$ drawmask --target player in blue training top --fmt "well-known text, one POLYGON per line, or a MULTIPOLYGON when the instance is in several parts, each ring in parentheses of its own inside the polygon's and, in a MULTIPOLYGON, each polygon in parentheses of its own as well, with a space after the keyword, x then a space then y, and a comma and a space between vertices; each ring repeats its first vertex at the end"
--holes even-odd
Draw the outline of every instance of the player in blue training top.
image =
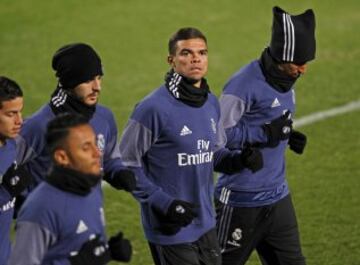
POLYGON ((304 265, 305 261, 301 250, 297 223, 285 175, 285 152, 288 145, 295 152, 301 154, 306 144, 306 135, 292 129, 292 118, 295 108, 294 82, 307 70, 307 62, 315 58, 315 18, 312 10, 308 10, 301 15, 293 16, 276 6, 273 10, 274 17, 273 22, 271 43, 263 52, 260 59, 252 62, 241 69, 231 78, 225 86, 220 101, 222 113, 222 120, 228 140, 227 147, 235 149, 250 145, 260 147, 264 162, 263 169, 255 173, 245 170, 236 174, 225 174, 220 177, 217 183, 215 196, 217 200, 217 224, 219 240, 222 252, 223 264, 228 265, 235 265, 245 264, 252 251, 256 249, 263 263, 269 265, 304 265))
POLYGON ((45 139, 52 160, 54 164, 45 180, 28 196, 19 213, 16 226, 16 241, 9 261, 9 265, 48 265, 52 264, 65 265, 101 265, 106 264, 112 259, 119 261, 129 261, 131 257, 131 246, 129 241, 123 238, 121 231, 107 242, 105 231, 105 224, 102 195, 100 183, 101 177, 101 152, 98 148, 94 131, 83 116, 67 113, 59 115, 48 123, 45 139))
POLYGON ((16 82, 6 77, 0 76, 0 264, 3 265, 7 264, 7 261, 10 254, 11 245, 10 238, 10 232, 14 209, 15 197, 23 191, 31 181, 31 176, 21 167, 17 166, 16 155, 16 146, 14 138, 18 135, 23 122, 21 112, 23 108, 23 94, 21 89, 16 82))
POLYGON ((101 152, 102 168, 106 179, 113 187, 130 191, 135 187, 135 178, 133 174, 127 170, 123 170, 119 155, 117 140, 118 135, 117 128, 113 114, 111 110, 97 103, 101 90, 101 80, 103 73, 101 59, 92 47, 86 44, 78 43, 67 45, 59 49, 52 58, 52 67, 56 72, 58 79, 58 83, 56 89, 52 94, 50 102, 42 107, 34 114, 25 120, 20 136, 17 141, 19 148, 19 160, 24 163, 35 179, 34 186, 38 185, 44 178, 49 169, 51 159, 45 144, 45 140, 44 136, 47 122, 59 114, 66 112, 80 114, 84 116, 95 131, 97 144, 101 152))
POLYGON ((175 265, 205 264, 210 265, 220 264, 221 257, 216 235, 215 222, 215 214, 212 203, 213 193, 213 169, 235 172, 247 167, 256 172, 262 167, 261 153, 249 148, 242 152, 231 152, 225 149, 225 132, 219 124, 220 108, 217 98, 210 91, 205 77, 208 67, 208 51, 206 37, 196 28, 181 28, 169 39, 169 52, 168 61, 172 69, 166 75, 165 84, 143 99, 136 107, 123 133, 120 145, 121 158, 124 164, 135 170, 138 180, 138 184, 134 194, 141 204, 143 226, 156 265, 164 264, 175 265))

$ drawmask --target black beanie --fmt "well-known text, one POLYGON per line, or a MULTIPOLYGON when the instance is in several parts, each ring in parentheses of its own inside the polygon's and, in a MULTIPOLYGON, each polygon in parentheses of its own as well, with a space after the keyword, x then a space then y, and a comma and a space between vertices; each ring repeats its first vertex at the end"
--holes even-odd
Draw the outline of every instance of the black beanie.
POLYGON ((102 67, 101 63, 101 59, 92 47, 86 44, 80 43, 75 43, 73 44, 65 45, 57 51, 53 57, 52 62, 52 67, 55 71, 60 83, 64 89, 71 89, 75 87, 81 83, 86 82, 93 79, 96 75, 103 75, 102 67))
POLYGON ((313 10, 309 9, 299 15, 291 15, 277 6, 273 8, 273 15, 272 36, 270 46, 270 53, 273 58, 279 62, 289 62, 301 65, 315 58, 316 43, 315 38, 315 16, 313 10))

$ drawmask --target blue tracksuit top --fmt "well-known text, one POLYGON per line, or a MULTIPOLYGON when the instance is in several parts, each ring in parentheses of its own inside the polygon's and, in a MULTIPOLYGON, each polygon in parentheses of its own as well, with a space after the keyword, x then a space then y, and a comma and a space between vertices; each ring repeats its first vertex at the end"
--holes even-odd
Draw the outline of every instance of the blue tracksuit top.
POLYGON ((6 172, 12 165, 16 160, 16 145, 14 140, 8 139, 3 146, 0 147, 0 265, 6 265, 10 252, 11 248, 10 235, 11 224, 13 216, 15 198, 12 198, 5 188, 1 185, 2 181, 2 177, 6 172))
MULTIPOLYGON (((225 129, 227 137, 227 147, 236 149, 242 148, 245 143, 267 142, 267 138, 261 126, 277 118, 282 115, 288 110, 294 115, 295 103, 295 96, 293 88, 285 93, 281 93, 274 89, 267 83, 260 67, 259 61, 255 60, 235 73, 225 86, 220 101, 222 117, 222 123, 225 129)), ((246 169, 236 174, 228 175, 224 174, 220 176, 217 183, 215 196, 223 202, 232 206, 243 207, 253 207, 271 204, 286 196, 289 192, 287 183, 285 177, 285 152, 287 145, 287 140, 281 141, 279 145, 273 148, 262 148, 261 152, 263 156, 264 164, 264 168, 253 174, 250 170, 246 169)))
POLYGON ((215 226, 215 215, 212 204, 213 192, 213 160, 217 160, 215 151, 224 147, 225 132, 221 136, 221 130, 218 126, 220 115, 220 108, 216 97, 209 93, 207 102, 199 108, 191 107, 176 99, 172 96, 165 86, 161 86, 137 104, 123 133, 120 145, 121 158, 124 164, 134 169, 138 177, 137 189, 134 194, 141 204, 142 222, 147 239, 154 244, 169 245, 195 241, 209 230, 215 226), (169 236, 161 234, 157 229, 162 225, 154 213, 154 208, 165 213, 174 199, 184 200, 197 205, 197 218, 189 225, 181 229, 177 234, 169 236))
MULTIPOLYGON (((55 115, 48 104, 46 104, 24 122, 21 130, 20 135, 17 139, 18 149, 18 160, 21 164, 26 163, 29 171, 35 179, 35 186, 39 184, 44 178, 48 172, 51 165, 51 160, 46 146, 45 139, 46 127, 48 122, 55 117, 55 115)), ((95 112, 89 123, 95 132, 97 139, 97 145, 102 153, 102 159, 104 172, 114 172, 119 169, 123 168, 119 156, 120 156, 117 141, 117 129, 114 117, 111 111, 107 108, 97 103, 95 112)), ((32 190, 34 186, 29 189, 32 190)))
POLYGON ((43 180, 28 197, 21 209, 17 220, 16 229, 16 238, 14 248, 9 261, 9 265, 33 265, 37 264, 46 265, 70 265, 68 258, 72 252, 78 252, 83 244, 88 241, 91 235, 100 235, 101 240, 106 241, 104 212, 101 187, 98 184, 86 197, 61 190, 43 180))

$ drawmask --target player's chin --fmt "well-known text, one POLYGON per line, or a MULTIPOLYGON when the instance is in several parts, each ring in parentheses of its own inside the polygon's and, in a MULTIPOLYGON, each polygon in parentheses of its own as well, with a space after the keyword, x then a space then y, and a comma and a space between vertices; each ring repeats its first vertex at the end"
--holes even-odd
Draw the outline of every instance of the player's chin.
POLYGON ((94 166, 86 173, 94 175, 99 176, 100 179, 101 172, 101 168, 98 166, 94 166))
POLYGON ((6 138, 12 139, 15 138, 19 135, 20 131, 21 130, 13 130, 10 132, 6 135, 5 134, 6 138))
POLYGON ((201 79, 205 77, 206 73, 204 72, 200 72, 200 71, 198 72, 189 74, 188 77, 194 80, 200 81, 201 79))
POLYGON ((90 98, 86 98, 84 102, 86 105, 91 106, 96 105, 98 101, 98 97, 94 98, 96 97, 88 97, 90 98))

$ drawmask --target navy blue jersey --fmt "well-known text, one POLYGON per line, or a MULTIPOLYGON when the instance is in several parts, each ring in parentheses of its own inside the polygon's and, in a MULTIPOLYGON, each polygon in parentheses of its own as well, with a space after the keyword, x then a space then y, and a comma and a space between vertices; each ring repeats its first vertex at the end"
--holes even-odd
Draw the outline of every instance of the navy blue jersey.
POLYGON ((13 216, 15 198, 12 198, 6 189, 1 185, 2 181, 2 177, 6 172, 12 165, 14 163, 16 163, 16 145, 14 140, 10 139, 5 142, 5 145, 0 147, 0 265, 6 264, 9 256, 11 248, 10 235, 11 224, 13 216))
POLYGON ((105 229, 105 223, 101 188, 98 184, 88 195, 83 196, 63 191, 55 187, 44 181, 30 194, 21 209, 17 220, 16 229, 16 238, 14 248, 8 264, 27 265, 39 264, 46 265, 69 265, 68 258, 72 252, 78 252, 83 244, 93 235, 100 235, 100 239, 106 242, 105 229))
MULTIPOLYGON (((45 140, 46 127, 48 122, 55 117, 55 115, 48 104, 47 104, 27 119, 25 121, 22 127, 20 134, 17 140, 19 150, 18 159, 22 164, 26 162, 27 170, 31 173, 35 180, 35 186, 39 184, 44 178, 48 172, 51 165, 51 159, 47 150, 45 140)), ((89 122, 95 133, 97 138, 97 145, 102 153, 102 159, 103 169, 105 173, 110 173, 122 168, 121 162, 119 158, 119 153, 117 141, 117 129, 114 117, 111 111, 107 108, 101 105, 97 104, 95 113, 89 122)))
POLYGON ((206 232, 215 226, 215 214, 212 206, 213 190, 213 162, 216 157, 215 151, 220 152, 224 145, 225 133, 217 126, 220 118, 220 108, 215 95, 209 94, 208 99, 202 107, 191 107, 176 99, 171 95, 165 86, 162 86, 141 101, 136 107, 123 133, 120 145, 121 158, 124 164, 134 169, 139 178, 137 189, 134 193, 135 197, 141 202, 142 220, 146 236, 149 241, 156 244, 168 245, 195 241, 206 232), (181 229, 177 234, 169 236, 161 234, 158 229, 161 224, 156 215, 154 209, 165 213, 174 199, 184 200, 197 205, 197 216, 191 224, 181 229))
MULTIPOLYGON (((295 94, 293 88, 285 93, 281 93, 274 89, 267 83, 259 65, 259 61, 257 60, 244 67, 231 78, 225 86, 220 101, 222 116, 222 123, 225 129, 227 137, 227 147, 235 149, 241 148, 247 143, 253 144, 258 142, 267 143, 267 138, 261 126, 277 118, 282 115, 288 110, 294 115, 295 94)), ((216 197, 222 201, 233 206, 244 207, 258 206, 270 204, 279 200, 284 197, 289 193, 287 183, 285 177, 285 152, 287 145, 287 140, 281 141, 279 145, 273 148, 262 148, 261 151, 264 162, 264 168, 254 173, 247 169, 236 174, 228 175, 221 175, 216 186, 216 197)))

